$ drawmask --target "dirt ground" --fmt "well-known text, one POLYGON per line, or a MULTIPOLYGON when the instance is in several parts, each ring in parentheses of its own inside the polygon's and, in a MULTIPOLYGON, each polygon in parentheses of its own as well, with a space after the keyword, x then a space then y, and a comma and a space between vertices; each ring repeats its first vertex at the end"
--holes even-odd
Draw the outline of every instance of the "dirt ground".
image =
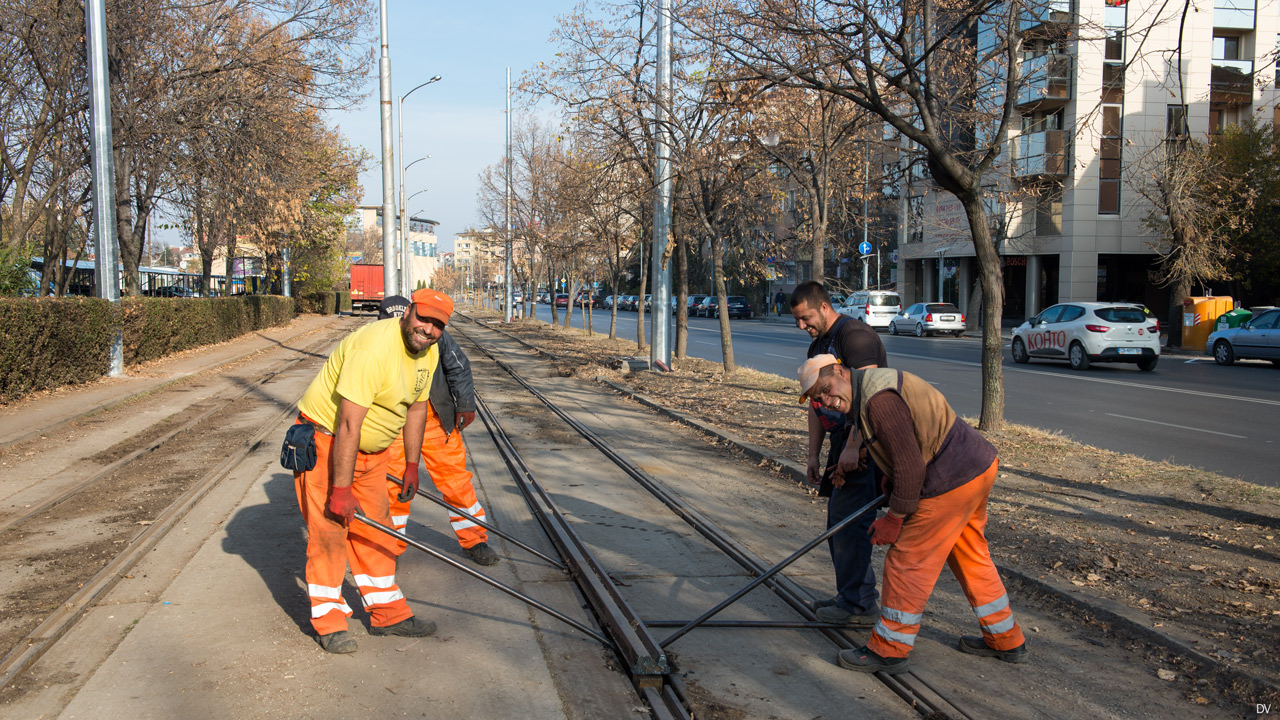
MULTIPOLYGON (((1243 706, 1278 701, 1274 678, 1280 675, 1280 561, 1274 536, 1280 533, 1280 491, 1212 473, 1085 446, 1056 433, 1011 424, 987 436, 1000 450, 1001 471, 990 504, 991 522, 988 532, 996 562, 1038 584, 1010 582, 1020 600, 1089 626, 1143 656, 1154 675, 1178 685, 1189 703, 1243 706), (1201 658, 1152 643, 1122 623, 1112 623, 1057 593, 1043 592, 1045 585, 1133 610, 1125 615, 1200 652, 1201 658), (1242 682, 1232 669, 1264 680, 1265 684, 1242 682)), ((666 406, 729 430, 747 441, 798 464, 805 463, 805 423, 796 380, 744 369, 727 376, 720 364, 694 359, 679 360, 671 373, 619 370, 618 358, 644 354, 633 342, 586 336, 584 332, 527 320, 503 327, 530 344, 560 357, 560 373, 584 378, 609 377, 666 406)), ((813 492, 805 485, 796 483, 797 492, 813 492)))

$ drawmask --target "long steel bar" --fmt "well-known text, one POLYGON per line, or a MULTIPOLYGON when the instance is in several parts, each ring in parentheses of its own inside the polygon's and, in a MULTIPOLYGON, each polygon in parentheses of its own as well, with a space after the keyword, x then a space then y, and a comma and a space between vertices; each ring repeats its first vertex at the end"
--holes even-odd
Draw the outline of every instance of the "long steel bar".
POLYGON ((809 542, 785 559, 758 576, 733 594, 686 625, 661 642, 662 647, 666 647, 696 627, 724 609, 802 557, 818 545, 856 520, 870 512, 874 512, 887 497, 882 494, 856 511, 830 527, 823 533, 809 542))
MULTIPOLYGON (((704 628, 749 628, 772 629, 824 629, 847 630, 851 628, 847 625, 830 623, 818 621, 775 621, 771 620, 761 621, 733 620, 708 620, 698 626, 704 628)), ((685 620, 643 620, 646 626, 652 628, 668 627, 677 628, 684 626, 691 621, 685 620)))
MULTIPOLYGON (((719 527, 621 455, 615 452, 601 439, 558 407, 526 382, 511 368, 478 343, 477 347, 553 411, 584 436, 698 532, 750 572, 759 573, 766 568, 765 562, 725 534, 719 527)), ((920 678, 913 670, 901 675, 874 674, 883 684, 923 715, 947 715, 937 704, 921 695, 918 689, 910 686, 907 680, 914 679, 952 707, 964 717, 973 720, 972 716, 920 678)), ((812 602, 805 599, 809 594, 788 578, 775 576, 767 584, 777 595, 801 615, 811 620, 815 619, 812 602)), ((822 633, 840 649, 852 649, 857 646, 841 631, 823 629, 822 633)), ((498 328, 488 328, 505 335, 516 339, 498 328)))
POLYGON ((603 569, 589 552, 524 462, 482 398, 477 394, 477 410, 530 504, 536 504, 535 515, 566 561, 591 605, 606 628, 639 684, 660 684, 660 677, 670 671, 667 657, 659 644, 643 627, 638 617, 629 607, 603 569))
MULTIPOLYGON (((516 546, 552 564, 562 571, 568 572, 568 567, 562 562, 545 554, 515 538, 485 521, 478 518, 450 504, 441 498, 436 497, 418 488, 417 495, 430 501, 470 521, 516 546)), ((402 480, 387 472, 387 479, 402 487, 402 480)))
POLYGON ((608 647, 614 646, 610 640, 595 630, 506 585, 483 574, 389 527, 367 517, 361 512, 357 511, 354 517, 358 521, 394 537, 438 559, 543 612, 571 626, 608 647))

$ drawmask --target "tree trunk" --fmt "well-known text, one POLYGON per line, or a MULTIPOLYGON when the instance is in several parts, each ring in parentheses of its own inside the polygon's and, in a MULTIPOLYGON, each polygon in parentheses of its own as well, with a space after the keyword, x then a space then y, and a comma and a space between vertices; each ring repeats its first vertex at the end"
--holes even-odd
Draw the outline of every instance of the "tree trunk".
POLYGON ((982 307, 983 328, 982 341, 982 396, 979 429, 986 431, 1000 430, 1003 421, 1004 389, 1002 379, 1002 350, 1001 323, 1003 304, 1003 285, 998 253, 992 243, 987 213, 980 190, 956 196, 965 208, 978 261, 983 300, 982 307))
POLYGON ((679 232, 675 222, 673 222, 673 232, 675 236, 677 256, 675 266, 677 278, 676 284, 677 290, 677 304, 675 334, 675 341, 673 351, 673 358, 686 358, 688 339, 688 271, 687 242, 684 232, 679 232))
POLYGON ((640 280, 639 293, 637 303, 637 345, 639 350, 644 350, 647 346, 647 341, 644 321, 645 313, 644 300, 647 288, 648 270, 648 264, 642 260, 640 271, 640 280))
POLYGON ((717 300, 723 359, 723 366, 727 375, 736 371, 727 308, 726 291, 723 267, 723 239, 717 234, 711 237, 713 264, 713 281, 717 300))

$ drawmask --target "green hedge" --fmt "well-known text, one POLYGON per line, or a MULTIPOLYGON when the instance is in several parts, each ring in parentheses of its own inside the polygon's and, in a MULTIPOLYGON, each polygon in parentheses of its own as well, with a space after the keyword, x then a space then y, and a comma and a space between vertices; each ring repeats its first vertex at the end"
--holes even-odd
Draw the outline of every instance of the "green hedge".
POLYGON ((344 312, 351 313, 351 302, 349 292, 337 292, 327 291, 308 294, 297 299, 297 313, 323 314, 328 315, 344 312))
POLYGON ((116 328, 123 328, 124 363, 130 365, 152 360, 192 348, 225 341, 255 330, 287 324, 295 315, 294 300, 276 296, 243 296, 228 298, 198 299, 176 298, 127 298, 117 306, 100 299, 65 298, 59 299, 0 299, 0 401, 11 401, 31 392, 94 380, 108 373, 110 348, 116 328))
POLYGON ((110 349, 117 323, 117 309, 103 299, 13 299, 0 299, 0 401, 7 402, 34 391, 94 380, 108 372, 110 349))

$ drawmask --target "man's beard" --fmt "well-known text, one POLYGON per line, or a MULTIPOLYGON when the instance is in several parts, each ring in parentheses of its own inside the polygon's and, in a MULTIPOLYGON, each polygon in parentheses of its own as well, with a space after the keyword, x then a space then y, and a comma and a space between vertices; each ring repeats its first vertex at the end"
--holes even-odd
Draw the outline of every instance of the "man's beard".
POLYGON ((420 353, 434 344, 436 340, 426 335, 425 329, 415 329, 402 326, 401 331, 403 341, 406 348, 410 353, 415 354, 420 353))

